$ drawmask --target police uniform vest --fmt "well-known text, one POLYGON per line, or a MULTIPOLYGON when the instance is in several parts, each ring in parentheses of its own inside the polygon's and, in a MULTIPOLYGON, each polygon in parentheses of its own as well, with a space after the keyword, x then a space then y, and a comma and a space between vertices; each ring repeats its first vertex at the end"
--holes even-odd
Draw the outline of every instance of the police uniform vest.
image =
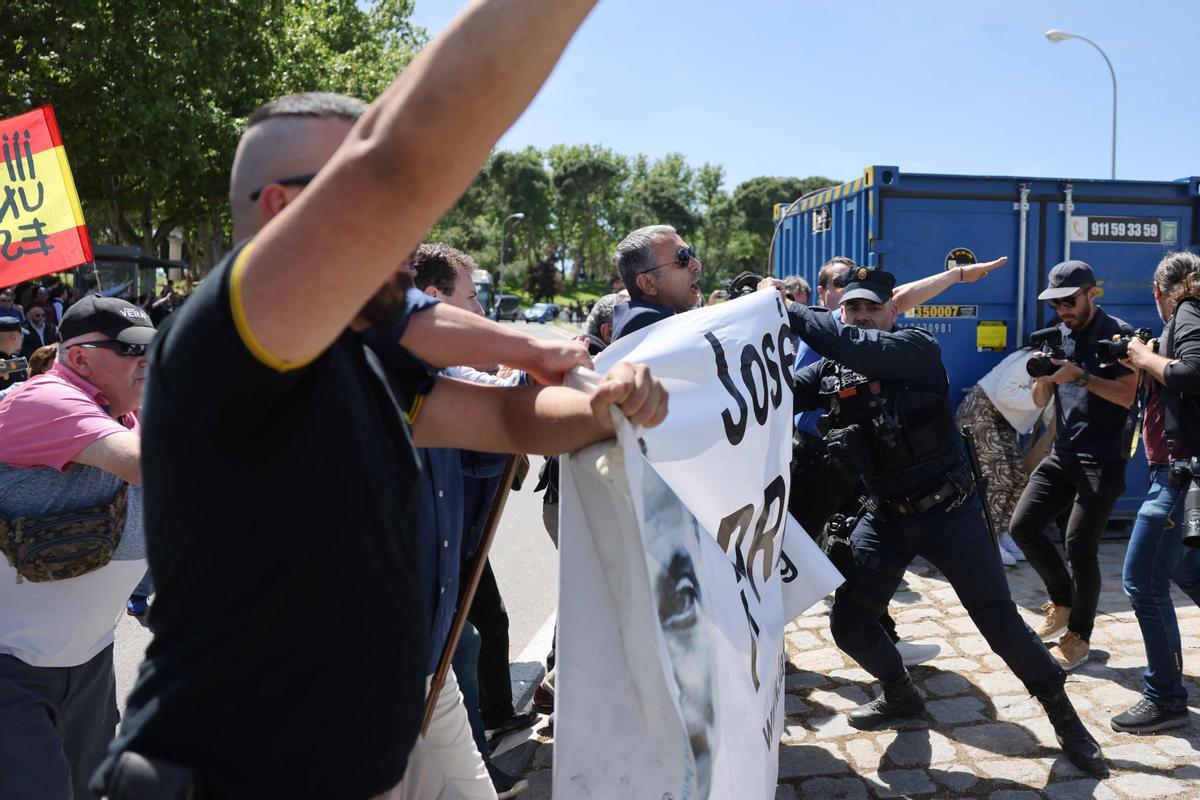
POLYGON ((915 381, 878 380, 869 378, 843 365, 827 360, 822 372, 820 393, 829 402, 829 412, 821 421, 819 427, 835 458, 844 458, 862 473, 868 490, 882 500, 909 497, 924 490, 936 490, 962 463, 951 407, 947 399, 948 383, 943 369, 938 387, 923 385, 915 381))

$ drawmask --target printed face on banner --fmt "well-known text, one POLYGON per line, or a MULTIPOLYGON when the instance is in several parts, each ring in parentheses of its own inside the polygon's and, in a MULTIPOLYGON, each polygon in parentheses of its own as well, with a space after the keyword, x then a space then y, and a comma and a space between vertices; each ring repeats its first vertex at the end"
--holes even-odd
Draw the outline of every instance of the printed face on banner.
POLYGON ((703 566, 699 524, 693 516, 647 462, 643 470, 644 530, 647 561, 659 621, 678 694, 679 707, 690 743, 696 770, 697 800, 708 798, 715 752, 719 744, 718 729, 715 724, 716 688, 713 672, 716 659, 711 640, 712 621, 701 579, 703 566))

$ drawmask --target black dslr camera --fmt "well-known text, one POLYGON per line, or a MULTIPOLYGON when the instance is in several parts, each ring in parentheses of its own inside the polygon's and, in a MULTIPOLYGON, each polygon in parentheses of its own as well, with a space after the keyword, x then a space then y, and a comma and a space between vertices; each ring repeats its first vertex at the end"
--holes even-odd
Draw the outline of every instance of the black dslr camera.
MULTIPOLYGON (((1102 359, 1102 366, 1110 365, 1127 357, 1129 344, 1133 336, 1125 336, 1115 341, 1103 340, 1097 342, 1097 350, 1102 359)), ((1143 342, 1149 342, 1152 337, 1152 330, 1144 327, 1137 330, 1134 335, 1143 342)))
POLYGON ((749 271, 745 271, 732 278, 727 286, 728 296, 730 300, 739 298, 745 295, 751 294, 757 290, 759 282, 763 280, 763 276, 757 274, 749 271))
POLYGON ((1031 347, 1042 352, 1046 355, 1029 359, 1026 364, 1027 373, 1034 378, 1051 375, 1059 369, 1059 365, 1052 364, 1051 358, 1062 360, 1068 358, 1062 348, 1062 330, 1057 327, 1050 327, 1036 331, 1030 335, 1029 343, 1031 347))
POLYGON ((1170 468, 1170 480, 1177 486, 1189 485, 1184 502, 1183 527, 1181 538, 1184 545, 1193 548, 1200 548, 1200 456, 1186 461, 1175 461, 1170 468))

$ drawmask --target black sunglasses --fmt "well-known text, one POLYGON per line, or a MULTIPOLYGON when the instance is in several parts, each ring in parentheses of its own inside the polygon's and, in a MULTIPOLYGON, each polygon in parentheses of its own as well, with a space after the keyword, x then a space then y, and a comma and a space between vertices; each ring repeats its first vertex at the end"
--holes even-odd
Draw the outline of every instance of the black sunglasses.
POLYGON ((656 269, 673 264, 682 268, 687 268, 692 258, 697 258, 694 246, 687 246, 689 247, 680 248, 676 253, 672 262, 656 265, 652 269, 656 269))
POLYGON ((147 349, 147 345, 121 342, 116 340, 104 340, 100 341, 84 343, 73 345, 72 346, 94 349, 108 349, 113 351, 124 357, 141 357, 145 355, 147 349))
POLYGON ((249 196, 250 202, 256 202, 264 189, 271 184, 277 184, 283 186, 304 186, 308 184, 316 177, 316 173, 294 176, 272 181, 254 190, 249 196))
POLYGON ((1082 292, 1076 292, 1075 294, 1062 298, 1058 298, 1049 300, 1049 304, 1055 309, 1062 308, 1073 308, 1082 295, 1082 292))

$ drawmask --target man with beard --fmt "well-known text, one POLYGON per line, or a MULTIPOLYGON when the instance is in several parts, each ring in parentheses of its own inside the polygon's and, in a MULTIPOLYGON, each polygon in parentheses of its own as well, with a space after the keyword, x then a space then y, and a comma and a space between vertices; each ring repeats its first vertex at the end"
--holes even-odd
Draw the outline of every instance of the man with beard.
POLYGON ((879 269, 854 268, 841 296, 843 323, 828 311, 795 305, 788 310, 792 331, 824 358, 796 374, 795 393, 796 410, 827 409, 820 427, 831 449, 837 449, 862 476, 870 505, 849 536, 853 557, 840 560, 846 582, 836 591, 830 627, 837 645, 882 683, 883 691, 876 699, 849 712, 848 723, 857 729, 874 729, 897 719, 920 715, 925 703, 878 618, 913 558, 919 555, 930 561, 948 580, 991 647, 1044 706, 1069 760, 1094 775, 1106 772, 1100 747, 1083 726, 1064 690, 1065 674, 1020 617, 1011 598, 1003 569, 984 526, 978 496, 963 458, 948 399, 948 383, 936 338, 921 328, 896 328, 897 307, 893 300, 894 276, 879 269))
POLYGON ((1134 330, 1125 322, 1109 315, 1095 302, 1098 292, 1092 267, 1081 261, 1066 261, 1055 266, 1039 299, 1048 300, 1059 316, 1065 359, 1055 359, 1058 370, 1033 382, 1033 400, 1040 408, 1055 398, 1056 429, 1053 450, 1033 471, 1016 507, 1008 530, 1045 584, 1050 600, 1043 607, 1046 619, 1036 633, 1046 642, 1062 635, 1051 651, 1066 671, 1086 662, 1101 589, 1101 575, 1098 560, 1099 542, 1115 502, 1124 491, 1128 448, 1125 433, 1127 411, 1135 399, 1137 378, 1126 366, 1106 363, 1096 343, 1116 335, 1131 336, 1134 330), (1070 512, 1064 538, 1070 573, 1055 545, 1043 534, 1048 525, 1066 510, 1070 512))
POLYGON ((152 796, 173 796, 166 776, 209 797, 373 798, 398 785, 418 731, 425 690, 429 619, 421 596, 414 531, 418 469, 412 446, 472 446, 498 452, 562 452, 611 435, 610 407, 616 402, 634 423, 655 425, 666 415, 666 394, 643 366, 619 364, 590 396, 557 386, 566 370, 589 361, 581 345, 538 343, 444 304, 425 305, 398 266, 471 180, 499 136, 530 100, 593 3, 583 0, 516 0, 473 3, 368 110, 348 98, 320 94, 285 97, 253 113, 235 158, 230 191, 237 238, 263 228, 212 271, 156 343, 146 392, 143 448, 149 557, 159 588, 151 622, 155 635, 129 701, 125 725, 92 786, 114 798, 132 796, 120 784, 147 765, 156 777, 152 796), (361 343, 364 330, 391 325, 417 357, 435 366, 505 362, 534 374, 543 386, 509 390, 432 378, 422 369, 388 379, 380 362, 361 343))

